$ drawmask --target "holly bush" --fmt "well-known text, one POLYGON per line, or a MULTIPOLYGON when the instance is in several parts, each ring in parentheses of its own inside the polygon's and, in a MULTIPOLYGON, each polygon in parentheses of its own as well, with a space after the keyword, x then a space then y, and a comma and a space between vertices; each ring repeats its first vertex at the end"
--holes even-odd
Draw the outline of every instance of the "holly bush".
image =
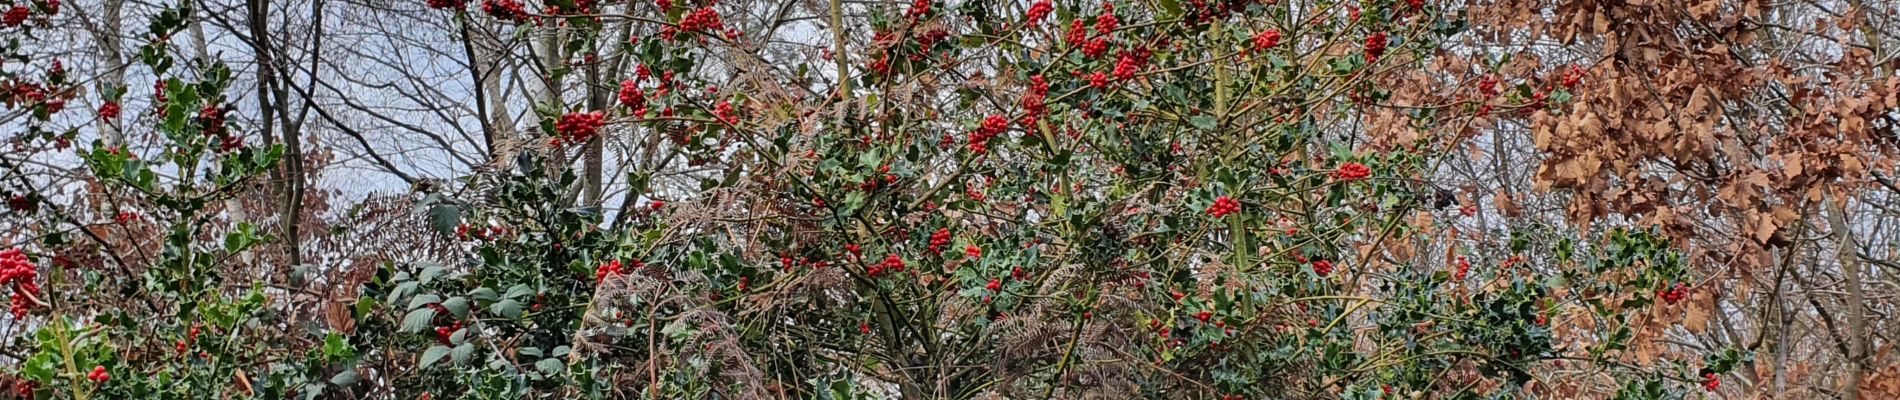
MULTIPOLYGON (((161 80, 137 122, 161 143, 142 153, 99 141, 73 149, 100 190, 142 210, 119 221, 146 225, 155 239, 143 257, 76 266, 62 252, 91 252, 86 230, 48 229, 6 256, 15 309, 18 392, 32 398, 826 398, 1512 398, 1576 396, 1567 379, 1607 382, 1614 399, 1679 399, 1717 390, 1720 377, 1754 361, 1745 348, 1709 349, 1699 357, 1659 356, 1645 333, 1679 324, 1665 316, 1702 276, 1666 232, 1641 225, 1575 226, 1473 210, 1434 182, 1482 128, 1567 111, 1586 71, 1553 67, 1514 84, 1440 67, 1470 24, 1465 7, 1437 1, 937 2, 871 5, 863 48, 830 53, 786 76, 747 70, 744 54, 758 54, 749 33, 725 25, 743 6, 709 1, 628 4, 551 0, 538 12, 513 0, 427 2, 460 24, 503 24, 525 37, 558 37, 547 82, 584 82, 535 105, 518 148, 496 153, 490 166, 417 191, 407 222, 432 228, 430 240, 450 243, 446 257, 373 263, 356 279, 311 279, 325 258, 261 276, 227 274, 226 265, 288 239, 234 218, 217 205, 282 174, 283 145, 243 143, 247 127, 227 120, 235 94, 231 69, 216 60, 181 60, 166 48, 195 1, 155 14, 141 62, 161 80), (604 141, 644 149, 620 178, 628 197, 616 207, 583 192, 600 178, 575 160, 604 141), (313 311, 285 299, 314 295, 313 286, 343 291, 313 311), (608 40, 621 25, 654 34, 608 40), (625 77, 601 76, 609 63, 632 66, 625 77), (1503 237, 1501 246, 1473 245, 1482 234, 1503 237), (786 91, 823 86, 828 91, 797 97, 786 91)), ((15 216, 60 220, 71 214, 21 182, 15 216)), ((55 97, 14 97, 8 103, 52 121, 55 97)), ((32 143, 65 143, 78 133, 39 132, 32 143)))

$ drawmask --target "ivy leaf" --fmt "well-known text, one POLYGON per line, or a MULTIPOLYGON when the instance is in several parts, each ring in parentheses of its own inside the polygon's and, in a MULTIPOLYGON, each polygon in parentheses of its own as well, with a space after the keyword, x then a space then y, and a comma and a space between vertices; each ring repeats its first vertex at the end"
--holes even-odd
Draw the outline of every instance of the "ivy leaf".
POLYGON ((323 347, 323 351, 325 358, 333 360, 347 358, 353 356, 354 350, 347 342, 342 335, 336 332, 331 332, 326 336, 323 347))

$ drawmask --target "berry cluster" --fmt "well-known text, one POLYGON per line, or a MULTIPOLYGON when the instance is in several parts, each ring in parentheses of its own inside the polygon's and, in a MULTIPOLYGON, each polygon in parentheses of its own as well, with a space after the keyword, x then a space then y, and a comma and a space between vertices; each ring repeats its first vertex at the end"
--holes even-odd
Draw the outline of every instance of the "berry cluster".
POLYGON ((10 209, 17 211, 28 211, 37 209, 37 202, 35 198, 22 194, 18 194, 9 198, 7 202, 10 209))
POLYGON ((715 107, 714 113, 717 119, 728 125, 737 125, 739 121, 735 110, 730 102, 722 100, 715 107))
POLYGON ((991 292, 999 292, 1001 288, 1002 284, 1001 280, 993 278, 990 282, 986 284, 985 288, 991 292))
POLYGON ((903 272, 906 266, 902 259, 897 254, 889 254, 882 262, 872 266, 867 270, 867 274, 873 277, 880 275, 886 271, 897 272, 903 272))
POLYGON ((1002 134, 1007 131, 1009 123, 1007 119, 1000 115, 991 115, 987 117, 979 128, 969 134, 969 147, 971 152, 978 154, 983 154, 987 153, 987 142, 991 139, 1002 134))
POLYGON ((929 239, 928 249, 934 254, 941 254, 943 246, 948 245, 951 239, 951 234, 947 228, 942 228, 932 233, 929 239))
POLYGON ((561 136, 554 139, 553 144, 558 145, 564 143, 583 143, 597 135, 600 127, 604 125, 605 114, 598 111, 586 113, 573 112, 563 115, 557 122, 555 126, 557 133, 561 136))
POLYGON ((24 5, 15 5, 5 13, 3 18, 0 18, 0 25, 7 27, 17 27, 23 24, 30 15, 30 11, 28 7, 24 5))
POLYGON ((1220 196, 1214 202, 1205 212, 1210 215, 1216 218, 1221 218, 1229 214, 1234 213, 1239 211, 1240 206, 1239 202, 1225 196, 1220 196))
POLYGON ((1704 380, 1702 386, 1708 391, 1714 391, 1719 387, 1720 381, 1716 374, 1709 372, 1703 375, 1704 380))
POLYGON ((119 103, 112 101, 106 101, 97 109, 97 116, 103 120, 114 120, 118 118, 121 112, 121 107, 119 103))
POLYGON ((1026 115, 1020 120, 1025 129, 1033 129, 1037 122, 1046 112, 1045 98, 1050 87, 1042 75, 1035 75, 1030 78, 1031 86, 1020 101, 1026 115))
POLYGON ((40 289, 34 281, 37 277, 37 267, 29 261, 23 251, 15 248, 0 251, 0 285, 9 286, 15 289, 11 297, 11 311, 15 318, 23 318, 28 312, 40 293, 40 289))
POLYGON ((1686 297, 1688 290, 1688 286, 1683 283, 1677 283, 1676 285, 1658 290, 1658 296, 1670 305, 1674 305, 1686 297))
POLYGON ((95 383, 102 384, 110 379, 110 376, 104 366, 95 366, 95 368, 87 374, 87 379, 95 383))
POLYGON ((462 330, 465 326, 463 322, 457 321, 445 326, 439 326, 435 328, 438 341, 442 344, 446 345, 451 343, 451 339, 455 332, 462 330))
POLYGON ((1030 6, 1026 13, 1025 26, 1032 28, 1037 27, 1041 20, 1045 19, 1049 14, 1053 12, 1054 8, 1050 0, 1040 0, 1030 6))
POLYGON ((723 30, 724 26, 719 15, 718 11, 711 7, 707 6, 695 10, 687 14, 679 23, 679 29, 685 31, 716 31, 723 30))
POLYGON ((912 6, 907 12, 907 16, 913 23, 919 19, 927 15, 931 9, 931 0, 915 0, 912 6))
POLYGON ((1277 46, 1282 36, 1281 32, 1275 29, 1268 29, 1257 34, 1252 38, 1253 50, 1259 51, 1263 51, 1277 46))
POLYGON ((1324 277, 1329 275, 1333 271, 1334 267, 1330 261, 1324 260, 1315 260, 1311 265, 1314 272, 1319 276, 1324 277))
POLYGON ((1088 34, 1086 28, 1085 21, 1081 19, 1077 19, 1072 22, 1064 37, 1066 43, 1072 46, 1082 46, 1087 39, 1088 34))
POLYGON ((1138 48, 1133 51, 1126 51, 1122 52, 1113 70, 1114 77, 1119 80, 1126 80, 1133 79, 1138 71, 1147 64, 1153 52, 1145 48, 1138 48))
POLYGON ((965 251, 966 256, 970 258, 980 258, 982 253, 981 248, 975 245, 967 245, 965 251))
POLYGON ((1217 0, 1213 1, 1197 0, 1189 0, 1184 8, 1187 12, 1182 21, 1186 26, 1196 26, 1218 20, 1224 20, 1231 16, 1233 11, 1243 9, 1252 1, 1245 0, 1217 0))
POLYGON ((1371 173, 1369 168, 1362 164, 1355 162, 1348 162, 1341 165, 1332 174, 1335 179, 1345 181, 1363 179, 1369 177, 1371 173))
POLYGON ((597 274, 596 278, 597 282, 603 282, 610 277, 620 275, 626 273, 620 260, 613 260, 597 267, 597 274))
POLYGON ((224 134, 225 130, 225 120, 224 110, 215 104, 207 104, 200 110, 199 120, 203 130, 203 135, 208 136, 219 136, 224 134))
POLYGON ((1106 37, 1098 37, 1088 42, 1082 47, 1083 55, 1091 59, 1098 58, 1105 54, 1109 50, 1110 44, 1106 37))
POLYGON ((1495 75, 1486 75, 1479 81, 1478 86, 1480 93, 1487 97, 1492 97, 1497 96, 1500 92, 1498 88, 1500 81, 1495 75))
POLYGON ((188 349, 189 344, 195 342, 202 330, 198 327, 194 326, 188 330, 187 338, 176 343, 176 350, 181 353, 185 353, 188 349))
POLYGON ((487 14, 499 20, 511 22, 519 22, 527 19, 528 15, 523 6, 518 0, 485 0, 482 4, 482 11, 487 14))
POLYGON ((1109 84, 1109 78, 1108 74, 1099 71, 1090 74, 1087 76, 1090 86, 1099 89, 1106 89, 1109 84))
POLYGON ((460 9, 466 6, 466 0, 428 0, 427 3, 430 8, 437 9, 460 9))
POLYGON ((1096 18, 1095 29, 1101 34, 1107 34, 1118 28, 1119 24, 1118 18, 1113 14, 1114 8, 1111 3, 1103 3, 1104 12, 1096 18))
POLYGON ((1562 77, 1562 85, 1566 88, 1572 88, 1581 83, 1582 78, 1586 75, 1586 71, 1580 67, 1573 65, 1565 71, 1562 77))
POLYGON ((498 225, 492 225, 485 229, 475 229, 473 225, 467 223, 463 223, 458 225, 456 229, 458 238, 462 240, 468 240, 472 237, 483 240, 500 237, 508 232, 506 228, 498 225))
POLYGON ((1388 44, 1387 34, 1384 32, 1375 32, 1367 38, 1365 45, 1366 59, 1368 63, 1374 62, 1382 56, 1386 49, 1388 44))
POLYGON ((1468 272, 1470 268, 1470 264, 1465 256, 1460 256, 1456 258, 1455 264, 1454 279, 1462 282, 1468 276, 1468 272))
POLYGON ((621 104, 634 111, 635 115, 642 118, 647 112, 646 100, 643 90, 639 88, 637 83, 632 80, 624 80, 621 84, 621 88, 618 94, 618 99, 621 104))

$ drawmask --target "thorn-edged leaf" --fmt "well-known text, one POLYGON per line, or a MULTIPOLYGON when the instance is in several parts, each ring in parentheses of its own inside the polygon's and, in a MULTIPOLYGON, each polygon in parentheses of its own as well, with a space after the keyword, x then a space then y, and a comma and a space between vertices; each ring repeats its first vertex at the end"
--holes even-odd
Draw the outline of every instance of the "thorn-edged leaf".
POLYGON ((454 233, 456 228, 461 222, 462 218, 460 209, 454 205, 446 204, 439 204, 429 208, 427 212, 427 217, 431 227, 435 229, 439 232, 446 235, 454 233))

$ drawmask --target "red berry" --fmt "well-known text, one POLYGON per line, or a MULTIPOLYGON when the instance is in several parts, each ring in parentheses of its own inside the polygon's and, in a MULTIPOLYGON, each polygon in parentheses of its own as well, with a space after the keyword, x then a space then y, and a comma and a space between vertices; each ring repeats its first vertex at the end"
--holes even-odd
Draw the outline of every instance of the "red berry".
POLYGON ((499 20, 510 22, 519 22, 527 19, 528 15, 520 2, 516 0, 484 0, 482 7, 483 12, 499 20))
POLYGON ((3 18, 0 18, 0 24, 9 27, 16 27, 22 25, 30 15, 30 11, 28 7, 24 5, 16 5, 5 13, 3 18))
POLYGON ((1342 181, 1363 179, 1370 176, 1370 169, 1365 165, 1355 162, 1347 162, 1339 166, 1332 174, 1334 178, 1342 181))
POLYGON ((1034 28, 1053 11, 1053 6, 1050 0, 1040 0, 1030 6, 1026 13, 1025 26, 1034 28))
POLYGON ((1329 261, 1323 260, 1317 260, 1312 263, 1312 270, 1318 275, 1322 277, 1328 276, 1333 270, 1333 265, 1329 261))
POLYGON ((1239 211, 1239 203, 1226 196, 1221 196, 1216 199, 1214 203, 1204 212, 1216 218, 1221 218, 1229 214, 1239 211))
POLYGON ((1281 38, 1282 34, 1277 30, 1269 29, 1256 34, 1252 39, 1254 50, 1266 50, 1277 46, 1281 38))
POLYGON ((88 375, 88 379, 96 383, 103 383, 109 380, 110 376, 104 366, 96 366, 88 375))
POLYGON ((1384 32, 1376 32, 1367 38, 1365 45, 1366 58, 1369 63, 1375 61, 1382 56, 1386 49, 1388 42, 1387 34, 1384 32))

